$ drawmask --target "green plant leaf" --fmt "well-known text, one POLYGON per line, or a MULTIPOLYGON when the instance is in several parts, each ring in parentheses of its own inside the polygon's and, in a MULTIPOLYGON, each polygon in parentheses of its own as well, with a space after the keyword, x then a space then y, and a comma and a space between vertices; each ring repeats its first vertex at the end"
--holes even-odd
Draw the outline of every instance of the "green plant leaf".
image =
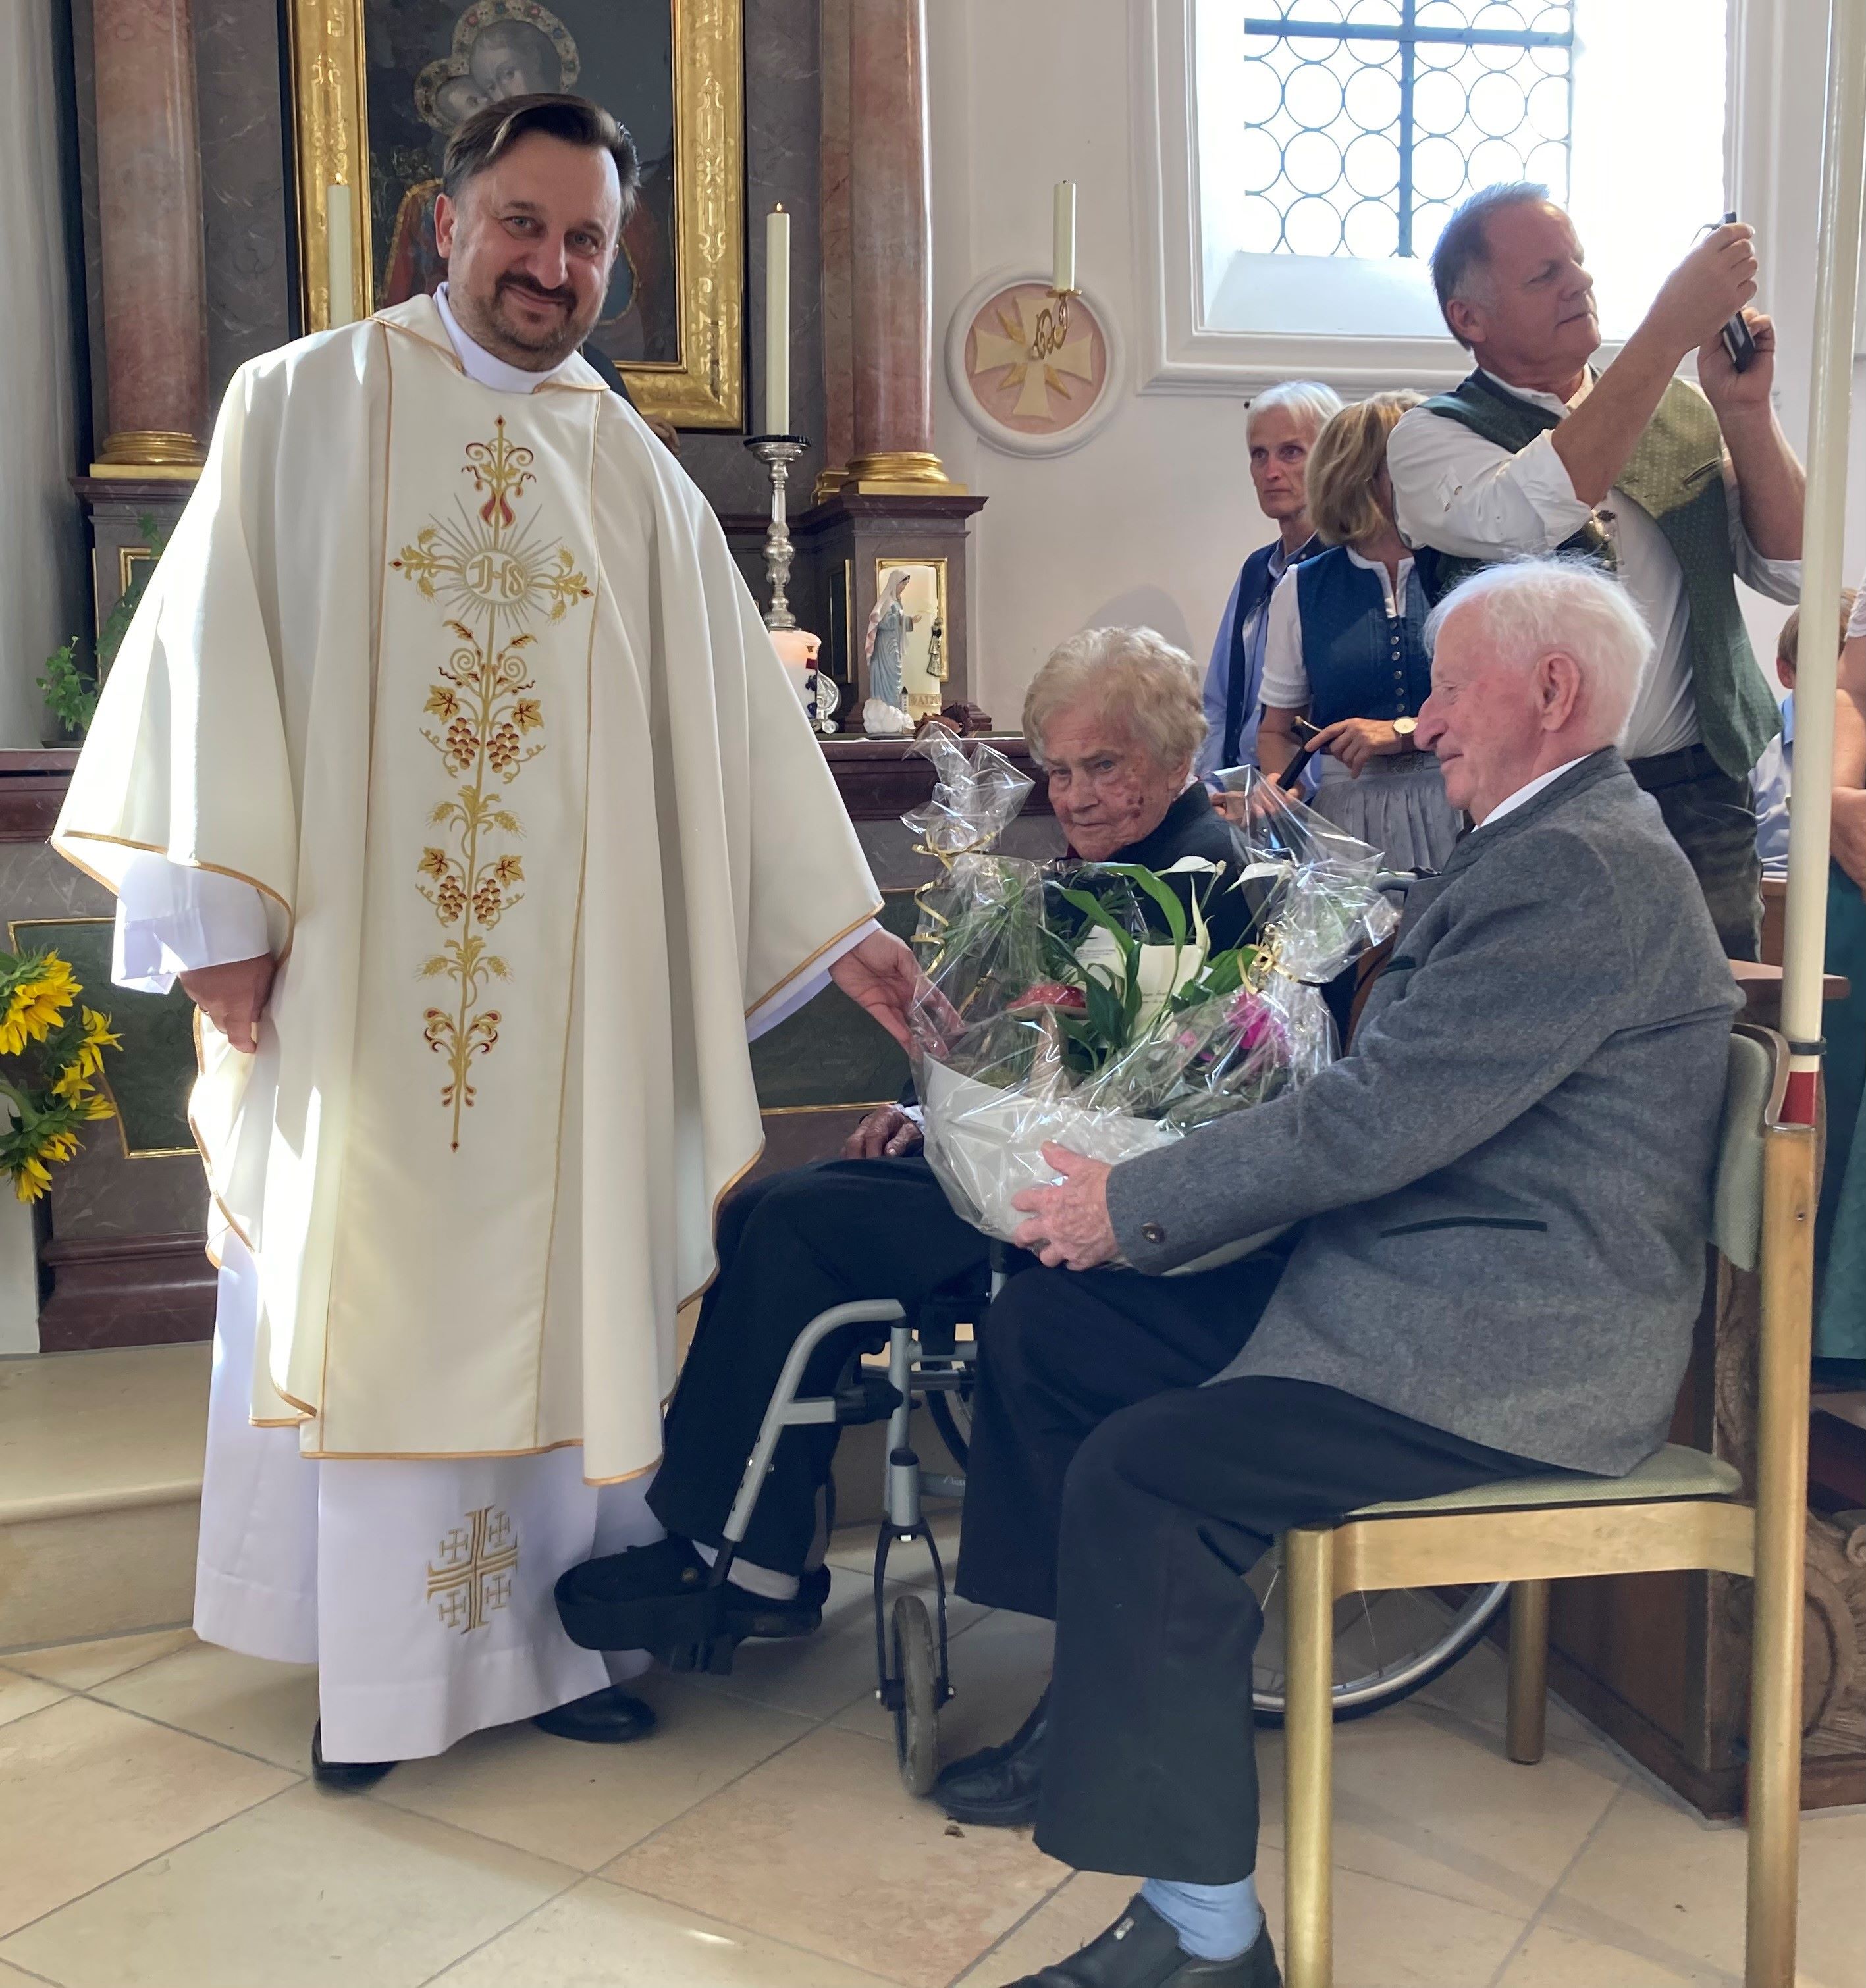
POLYGON ((1115 864, 1105 866, 1115 874, 1126 877, 1146 894, 1160 908, 1169 935, 1176 948, 1183 949, 1187 941, 1189 927, 1185 907, 1176 892, 1153 871, 1140 865, 1115 864))

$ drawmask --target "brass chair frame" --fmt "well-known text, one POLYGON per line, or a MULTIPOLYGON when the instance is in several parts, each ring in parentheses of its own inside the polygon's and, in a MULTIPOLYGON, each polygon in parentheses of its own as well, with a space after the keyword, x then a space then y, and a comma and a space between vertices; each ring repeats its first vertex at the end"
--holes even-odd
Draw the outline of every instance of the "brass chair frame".
MULTIPOLYGON (((1817 1153, 1814 1128, 1780 1122, 1788 1047, 1779 1033, 1744 1025, 1736 1033, 1766 1050, 1773 1071, 1759 1125, 1747 1128, 1761 1144, 1760 1180, 1735 1188, 1720 1166, 1717 1246, 1741 1268, 1761 1268, 1762 1310, 1756 1501, 1697 1497, 1471 1508, 1468 1493, 1455 1510, 1378 1507, 1336 1523, 1293 1530, 1285 1538, 1288 1673, 1285 1724, 1285 1966, 1288 1988, 1333 1988, 1332 1829, 1333 1610, 1336 1598, 1356 1591, 1512 1581, 1507 1748, 1512 1760, 1532 1765, 1544 1750, 1549 1582, 1558 1578, 1703 1569, 1751 1577, 1754 1584, 1749 1768, 1746 1988, 1794 1988, 1798 1870, 1805 1508, 1817 1153)), ((1738 1058, 1756 1053, 1732 1042, 1732 1094, 1738 1058)), ((1732 1149, 1727 1114, 1723 1155, 1732 1149)))

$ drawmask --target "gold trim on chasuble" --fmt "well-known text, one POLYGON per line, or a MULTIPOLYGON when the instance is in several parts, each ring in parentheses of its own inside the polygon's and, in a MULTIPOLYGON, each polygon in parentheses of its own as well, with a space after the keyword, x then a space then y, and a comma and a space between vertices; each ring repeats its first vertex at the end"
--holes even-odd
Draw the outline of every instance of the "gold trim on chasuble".
POLYGON ((493 982, 510 981, 512 969, 489 942, 502 917, 523 898, 523 861, 510 845, 524 833, 520 817, 500 798, 544 748, 545 709, 527 654, 536 639, 526 624, 540 616, 553 624, 594 595, 587 576, 560 541, 540 537, 537 509, 522 517, 514 503, 533 481, 533 451, 509 440, 500 415, 490 439, 468 444, 462 470, 483 502, 452 519, 431 521, 389 565, 443 610, 443 627, 455 644, 425 701, 423 736, 460 784, 428 816, 442 840, 422 850, 415 886, 448 936, 422 969, 424 976, 454 983, 450 1007, 428 1006, 423 1017, 425 1040, 446 1064, 439 1101, 452 1114, 451 1145, 459 1150, 463 1115, 476 1100, 471 1064, 496 1048, 503 1018, 500 1009, 480 1005, 493 982))

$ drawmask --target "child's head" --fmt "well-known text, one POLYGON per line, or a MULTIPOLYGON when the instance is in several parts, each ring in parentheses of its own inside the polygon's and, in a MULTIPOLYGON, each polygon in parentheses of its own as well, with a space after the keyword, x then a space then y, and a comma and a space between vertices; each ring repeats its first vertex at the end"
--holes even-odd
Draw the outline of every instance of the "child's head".
MULTIPOLYGON (((1775 664, 1778 678, 1785 688, 1792 690, 1795 686, 1797 661, 1800 613, 1798 607, 1791 611, 1779 633, 1775 664)), ((1843 588, 1840 604, 1839 634, 1840 647, 1844 646, 1847 627, 1858 591, 1853 587, 1843 588)))

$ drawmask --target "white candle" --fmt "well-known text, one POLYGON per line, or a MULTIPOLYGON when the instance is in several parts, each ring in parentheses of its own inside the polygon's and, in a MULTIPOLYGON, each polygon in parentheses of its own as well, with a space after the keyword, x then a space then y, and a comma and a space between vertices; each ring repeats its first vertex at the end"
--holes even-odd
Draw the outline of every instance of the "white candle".
POLYGON ((1057 183, 1054 191, 1054 235, 1052 289, 1059 293, 1072 292, 1075 288, 1075 184, 1066 181, 1057 183))
POLYGON ((780 205, 767 215, 766 234, 766 360, 764 432, 772 435, 787 435, 791 431, 790 394, 791 354, 790 340, 791 217, 780 205))
POLYGON ((328 295, 327 326, 332 329, 351 323, 356 316, 354 297, 353 206, 351 189, 346 184, 330 184, 326 188, 326 243, 328 295))

